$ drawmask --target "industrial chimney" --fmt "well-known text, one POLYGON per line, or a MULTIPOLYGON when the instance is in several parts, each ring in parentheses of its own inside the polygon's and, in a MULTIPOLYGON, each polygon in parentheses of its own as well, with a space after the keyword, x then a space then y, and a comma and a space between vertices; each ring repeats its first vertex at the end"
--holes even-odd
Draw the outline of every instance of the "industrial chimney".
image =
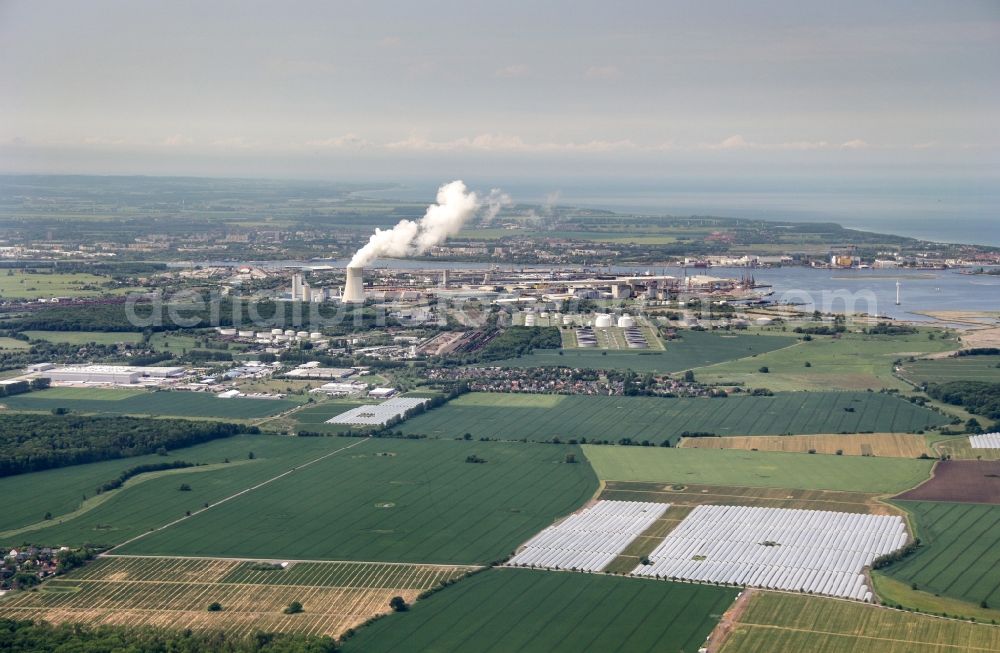
POLYGON ((346 280, 341 302, 346 303, 363 303, 365 300, 363 286, 363 267, 346 267, 346 280))

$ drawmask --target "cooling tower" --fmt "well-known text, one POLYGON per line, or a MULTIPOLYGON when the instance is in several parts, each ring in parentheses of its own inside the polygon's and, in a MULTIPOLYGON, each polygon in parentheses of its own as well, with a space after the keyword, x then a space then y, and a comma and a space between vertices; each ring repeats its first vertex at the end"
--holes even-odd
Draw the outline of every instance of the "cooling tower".
POLYGON ((342 297, 342 302, 347 303, 364 303, 363 276, 363 268, 359 267, 346 267, 346 280, 342 297))

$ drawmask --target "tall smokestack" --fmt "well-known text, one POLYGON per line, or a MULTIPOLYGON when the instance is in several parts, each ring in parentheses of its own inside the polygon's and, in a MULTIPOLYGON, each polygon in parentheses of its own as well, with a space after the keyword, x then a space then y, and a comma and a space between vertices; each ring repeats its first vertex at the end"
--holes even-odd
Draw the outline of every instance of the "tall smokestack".
POLYGON ((363 303, 365 300, 363 286, 363 268, 359 266, 350 266, 346 268, 346 279, 342 299, 342 303, 363 303))

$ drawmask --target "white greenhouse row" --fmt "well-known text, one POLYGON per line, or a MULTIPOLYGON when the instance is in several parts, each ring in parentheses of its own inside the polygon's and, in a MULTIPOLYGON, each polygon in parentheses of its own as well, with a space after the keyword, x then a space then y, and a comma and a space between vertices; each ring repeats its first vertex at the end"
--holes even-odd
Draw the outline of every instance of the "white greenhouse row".
POLYGON ((591 507, 570 516, 561 522, 545 529, 529 541, 507 564, 511 566, 532 566, 556 569, 573 569, 583 571, 601 571, 613 560, 639 535, 651 526, 668 508, 670 504, 630 501, 599 501, 591 507))
POLYGON ((400 417, 409 410, 427 402, 427 398, 411 398, 401 397, 387 400, 380 404, 360 406, 339 414, 327 420, 326 423, 335 424, 370 425, 383 425, 395 417, 400 417))
POLYGON ((878 556, 890 553, 904 546, 908 538, 904 521, 899 516, 880 516, 826 511, 703 505, 694 509, 649 556, 650 565, 640 565, 633 571, 635 575, 732 584, 806 592, 868 601, 872 598, 861 571, 878 556))
POLYGON ((969 436, 969 440, 971 448, 978 449, 1000 449, 1000 433, 996 432, 969 436))

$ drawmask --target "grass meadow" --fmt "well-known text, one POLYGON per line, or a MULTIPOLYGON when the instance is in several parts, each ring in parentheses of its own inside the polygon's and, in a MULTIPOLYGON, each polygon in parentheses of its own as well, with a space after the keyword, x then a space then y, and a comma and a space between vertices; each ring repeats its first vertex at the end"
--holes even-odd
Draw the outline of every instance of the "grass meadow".
POLYGON ((1000 382, 1000 355, 985 355, 983 356, 966 356, 954 358, 932 359, 920 359, 910 362, 904 362, 901 366, 900 375, 918 384, 929 383, 943 383, 953 381, 983 381, 995 383, 1000 382))
POLYGON ((725 362, 695 370, 697 379, 711 383, 741 383, 750 388, 764 387, 775 391, 796 390, 856 390, 890 388, 909 390, 909 386, 892 375, 894 361, 908 356, 947 351, 957 348, 955 341, 938 338, 931 340, 926 329, 917 334, 904 336, 872 336, 860 334, 846 334, 838 338, 817 335, 809 342, 800 342, 794 346, 762 354, 755 358, 725 362), (768 373, 761 373, 761 367, 767 367, 768 373))
POLYGON ((22 332, 33 340, 42 340, 54 343, 65 343, 73 345, 83 345, 92 343, 102 345, 109 345, 123 343, 135 344, 142 340, 142 333, 134 332, 106 332, 84 331, 51 331, 30 330, 22 332))
POLYGON ((619 446, 585 445, 583 449, 599 478, 608 481, 638 481, 800 489, 835 490, 874 493, 894 493, 913 487, 929 477, 932 465, 930 460, 850 456, 833 456, 751 451, 619 446))

